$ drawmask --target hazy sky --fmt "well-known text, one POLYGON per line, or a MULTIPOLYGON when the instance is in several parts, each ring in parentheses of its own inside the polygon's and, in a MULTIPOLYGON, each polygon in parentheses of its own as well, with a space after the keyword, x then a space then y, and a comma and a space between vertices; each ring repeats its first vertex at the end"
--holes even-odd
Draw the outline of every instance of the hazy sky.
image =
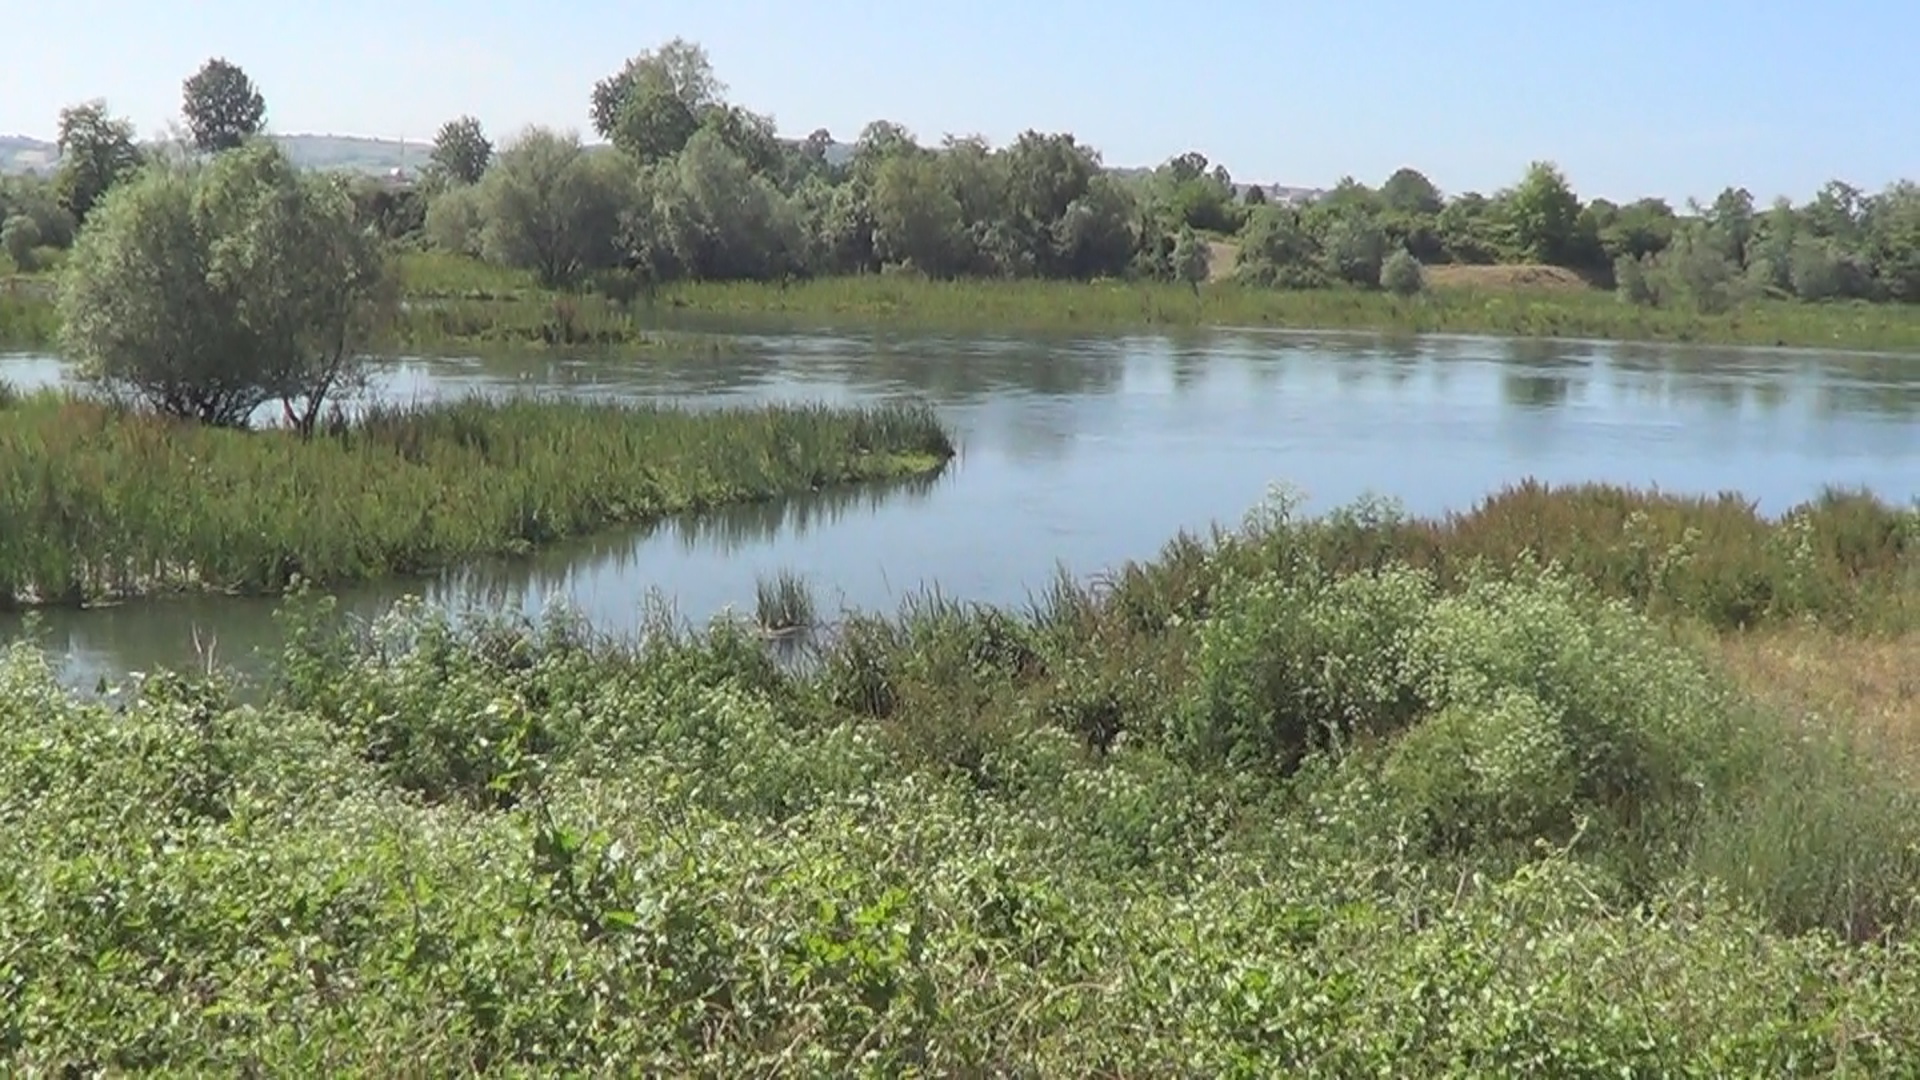
POLYGON ((1195 148, 1246 180, 1325 186, 1347 173, 1374 184, 1403 163, 1418 166, 1449 192, 1510 184, 1533 158, 1556 159, 1584 195, 1706 197, 1734 181, 1764 200, 1782 192, 1802 199, 1833 176, 1869 188, 1920 174, 1920 0, 1619 0, 1603 5, 1534 0, 1210 0, 1204 3, 977 0, 967 3, 758 0, 521 0, 0 0, 0 24, 13 39, 0 70, 0 132, 51 137, 60 106, 98 96, 152 134, 177 115, 180 82, 211 54, 245 66, 268 97, 270 129, 428 138, 445 118, 471 111, 498 137, 533 122, 586 129, 589 88, 628 56, 679 34, 705 45, 733 100, 771 115, 788 135, 823 127, 849 141, 869 119, 900 120, 925 142, 975 132, 1000 144, 1026 128, 1072 131, 1116 165, 1146 165, 1195 148))

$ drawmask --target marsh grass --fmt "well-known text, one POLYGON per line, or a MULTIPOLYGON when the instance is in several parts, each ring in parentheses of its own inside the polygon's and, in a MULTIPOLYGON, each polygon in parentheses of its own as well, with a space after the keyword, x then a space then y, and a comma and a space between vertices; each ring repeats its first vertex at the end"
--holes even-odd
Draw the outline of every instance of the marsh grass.
POLYGON ((763 576, 756 581, 756 623, 762 631, 770 635, 788 636, 810 632, 818 627, 818 614, 813 591, 803 578, 791 571, 782 571, 769 577, 763 576))
POLYGON ((1920 351, 1920 307, 1895 304, 1804 304, 1767 300, 1721 315, 1633 306, 1599 290, 1438 288, 1411 298, 1358 290, 1279 291, 1249 288, 1227 283, 1205 286, 1196 294, 1185 286, 1155 283, 1022 281, 927 281, 898 274, 775 283, 692 283, 662 287, 655 302, 668 309, 730 315, 781 315, 805 322, 923 324, 959 328, 1091 329, 1166 326, 1261 326, 1322 329, 1375 329, 1409 333, 1478 333, 1533 337, 1663 341, 1920 351))
POLYGON ((911 408, 837 409, 801 405, 698 412, 524 399, 374 408, 310 442, 278 430, 244 432, 203 429, 54 394, 39 394, 0 415, 0 602, 70 603, 177 590, 280 591, 297 577, 319 583, 427 571, 475 554, 523 552, 536 545, 618 524, 822 487, 934 471, 952 454, 947 435, 930 412, 911 408))

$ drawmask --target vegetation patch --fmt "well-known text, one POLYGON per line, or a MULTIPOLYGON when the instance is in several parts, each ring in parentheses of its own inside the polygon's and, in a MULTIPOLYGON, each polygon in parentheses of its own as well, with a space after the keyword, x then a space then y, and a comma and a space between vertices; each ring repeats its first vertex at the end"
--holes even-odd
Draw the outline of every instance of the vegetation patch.
MULTIPOLYGON (((1570 531, 1555 561, 1475 561, 1504 520, 1585 521, 1606 500, 1712 539, 1720 559, 1789 575, 1768 545, 1807 530, 1789 520, 1732 530, 1717 504, 1578 489, 1496 498, 1460 522, 1403 523, 1374 506, 1303 521, 1275 502, 1231 534, 1173 540, 1161 557, 1083 585, 1063 578, 1022 613, 916 596, 896 616, 853 615, 796 666, 736 619, 612 646, 564 615, 536 622, 402 605, 369 627, 344 625, 313 595, 284 610, 291 640, 262 703, 238 707, 221 679, 154 675, 101 702, 65 695, 31 644, 0 656, 0 900, 11 993, 0 997, 0 1039, 22 1071, 366 1072, 426 1059, 489 1074, 622 1067, 661 1074, 1515 1075, 1901 1075, 1920 1067, 1919 796, 1873 752, 1878 729, 1814 724, 1797 702, 1749 697, 1695 641, 1706 629, 1661 598, 1707 594, 1710 564, 1679 562, 1643 596, 1595 574, 1612 535, 1570 531), (1414 533, 1445 551, 1417 567, 1393 552, 1414 533)), ((1860 640, 1816 609, 1766 631, 1860 640)), ((1819 536, 1856 538, 1837 515, 1814 515, 1819 536)))
POLYGON ((697 413, 537 400, 471 401, 428 406, 371 408, 351 421, 338 414, 309 438, 281 429, 249 431, 207 427, 43 392, 0 412, 0 603, 80 603, 138 594, 201 589, 272 593, 298 578, 322 582, 426 571, 475 554, 511 552, 612 525, 814 488, 933 471, 952 455, 949 437, 928 410, 767 407, 697 413))

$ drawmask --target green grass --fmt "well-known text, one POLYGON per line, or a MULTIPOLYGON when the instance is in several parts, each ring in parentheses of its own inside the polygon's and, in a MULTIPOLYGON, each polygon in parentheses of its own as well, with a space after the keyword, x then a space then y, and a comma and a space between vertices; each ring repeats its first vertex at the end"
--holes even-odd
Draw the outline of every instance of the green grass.
POLYGON ((49 292, 30 279, 22 280, 0 280, 0 345, 12 347, 44 347, 52 345, 58 334, 58 315, 51 301, 49 292))
MULTIPOLYGON (((1562 288, 1444 287, 1410 299, 1359 290, 1278 291, 1213 283, 1196 293, 1184 286, 1146 283, 971 280, 942 283, 894 274, 785 283, 679 283, 621 305, 594 293, 564 294, 541 290, 527 274, 456 256, 410 253, 400 259, 406 304, 386 343, 389 347, 584 346, 713 351, 712 341, 662 333, 662 325, 686 316, 755 317, 800 324, 901 324, 951 329, 1118 330, 1152 327, 1213 326, 1367 329, 1406 333, 1469 333, 1518 336, 1920 351, 1920 305, 1757 301, 1725 314, 1633 307, 1606 291, 1562 288)), ((26 295, 10 301, 0 292, 0 341, 22 346, 51 343, 57 328, 51 305, 26 295)))
POLYGON ((1203 287, 1197 296, 1185 286, 1155 284, 985 281, 937 282, 882 275, 785 284, 701 283, 663 288, 657 302, 675 310, 737 316, 776 315, 793 319, 838 322, 902 322, 956 327, 1109 328, 1201 325, 1383 330, 1413 333, 1468 333, 1518 336, 1796 346, 1920 351, 1920 305, 1818 304, 1762 301, 1723 315, 1634 307, 1598 290, 1449 288, 1408 299, 1359 290, 1281 291, 1217 284, 1203 287))
MULTIPOLYGON (((1906 1076, 1920 1069, 1920 798, 1873 754, 1746 697, 1691 641, 1699 620, 1674 599, 1710 593, 1711 566, 1745 562, 1761 577, 1798 573, 1772 550, 1809 527, 1774 521, 1735 529, 1721 506, 1591 489, 1496 498, 1460 521, 1406 525, 1367 507, 1309 522, 1271 506, 1234 534, 1173 541, 1162 556, 1085 586, 1063 578, 1024 614, 918 597, 893 616, 855 615, 818 643, 816 663, 789 665, 739 621, 614 646, 570 621, 462 620, 409 604, 368 630, 343 629, 319 597, 286 610, 291 642, 262 704, 237 707, 220 681, 159 675, 105 703, 65 695, 31 646, 0 659, 0 958, 0 1044, 14 1071, 342 1074, 442 1071, 704 1075, 1906 1076), (1611 499, 1661 523, 1690 522, 1710 562, 1679 562, 1644 595, 1607 581, 1609 534, 1551 539, 1567 568, 1470 562, 1531 520, 1584 522, 1611 499), (1393 555, 1409 534, 1433 540, 1429 572, 1393 555)), ((1913 548, 1896 549, 1906 566, 1858 587, 1916 591, 1913 548)), ((1822 513, 1814 530, 1854 541, 1863 515, 1822 513)), ((1819 608, 1774 616, 1785 625, 1826 625, 1819 608)), ((1859 630, 1839 607, 1829 632, 1859 630)))
POLYGON ((842 410, 783 406, 701 413, 533 400, 375 409, 363 421, 306 442, 285 431, 235 432, 189 426, 42 393, 0 412, 0 605, 24 599, 60 604, 192 588, 272 593, 298 577, 320 582, 424 571, 476 554, 514 551, 616 524, 831 485, 932 471, 952 455, 947 436, 929 412, 909 409, 842 410))
POLYGON ((760 629, 768 634, 783 635, 811 631, 817 627, 818 618, 814 596, 804 580, 791 572, 782 572, 769 578, 763 578, 756 582, 756 599, 755 620, 760 629))

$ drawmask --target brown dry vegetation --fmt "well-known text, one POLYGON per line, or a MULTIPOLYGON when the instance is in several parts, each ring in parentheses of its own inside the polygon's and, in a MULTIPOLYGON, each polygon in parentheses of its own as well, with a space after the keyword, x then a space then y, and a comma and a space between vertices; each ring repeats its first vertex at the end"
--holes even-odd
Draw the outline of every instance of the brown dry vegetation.
POLYGON ((1806 626, 1721 637, 1714 646, 1730 674, 1753 699, 1813 728, 1858 736, 1866 749, 1884 755, 1909 773, 1920 769, 1920 632, 1887 639, 1874 639, 1806 626))
POLYGON ((1551 289, 1584 290, 1592 288, 1592 283, 1574 271, 1561 267, 1545 265, 1432 265, 1425 269, 1429 286, 1441 288, 1510 289, 1551 289))
POLYGON ((1237 263, 1241 245, 1232 242, 1212 241, 1209 244, 1208 279, 1216 281, 1225 280, 1231 276, 1237 263))

